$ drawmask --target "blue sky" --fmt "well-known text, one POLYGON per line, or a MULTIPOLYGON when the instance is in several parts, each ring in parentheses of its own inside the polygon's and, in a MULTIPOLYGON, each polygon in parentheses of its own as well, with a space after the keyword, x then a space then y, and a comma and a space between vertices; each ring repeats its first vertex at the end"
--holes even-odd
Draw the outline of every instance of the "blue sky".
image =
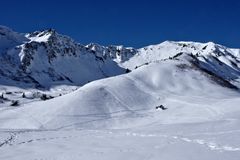
POLYGON ((1 17, 0 23, 13 29, 20 32, 27 32, 49 28, 54 28, 59 32, 70 36, 74 39, 83 44, 94 42, 104 45, 115 44, 122 44, 126 46, 141 47, 151 44, 156 44, 166 40, 198 41, 203 42, 213 41, 231 47, 236 47, 240 48, 240 2, 237 0, 180 0, 168 0, 164 1, 156 0, 107 0, 97 0, 93 1, 89 0, 51 0, 43 0, 39 1, 31 0, 5 0, 1 2, 1 7, 0 11, 1 17))

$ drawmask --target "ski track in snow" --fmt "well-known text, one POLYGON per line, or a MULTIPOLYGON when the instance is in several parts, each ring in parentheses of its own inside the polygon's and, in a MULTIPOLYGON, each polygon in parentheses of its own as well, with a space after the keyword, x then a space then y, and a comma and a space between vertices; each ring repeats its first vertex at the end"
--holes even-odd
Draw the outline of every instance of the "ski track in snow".
POLYGON ((6 138, 8 139, 6 139, 2 142, 0 142, 0 147, 2 147, 8 145, 12 145, 16 139, 17 133, 9 133, 9 137, 6 138))
POLYGON ((227 145, 221 145, 214 142, 212 142, 200 139, 192 139, 180 136, 170 136, 166 135, 152 134, 145 134, 133 133, 127 132, 126 135, 129 136, 147 137, 157 137, 166 138, 170 138, 182 141, 189 143, 193 143, 197 144, 202 145, 210 149, 211 150, 228 151, 240 151, 240 147, 234 147, 227 145))
POLYGON ((204 140, 200 139, 191 139, 184 137, 182 138, 178 137, 174 137, 177 139, 183 140, 183 141, 197 144, 205 146, 212 150, 227 151, 240 151, 240 147, 234 147, 226 145, 220 145, 214 142, 204 140))
MULTIPOLYGON (((236 152, 240 152, 240 147, 235 147, 228 145, 218 144, 214 142, 209 141, 202 139, 193 139, 183 136, 170 135, 162 134, 147 134, 132 132, 123 132, 117 133, 117 134, 111 131, 104 131, 106 132, 96 130, 95 132, 97 133, 101 133, 108 134, 112 136, 119 137, 125 136, 129 137, 130 136, 134 137, 149 138, 167 138, 176 140, 181 141, 187 143, 191 143, 201 145, 210 149, 210 150, 224 152, 222 151, 236 152)), ((9 137, 2 142, 0 142, 0 149, 1 147, 12 146, 23 145, 27 145, 31 143, 43 142, 47 142, 55 140, 66 139, 75 139, 80 138, 84 135, 81 134, 77 136, 78 135, 60 136, 40 137, 39 138, 29 139, 22 141, 17 142, 17 135, 26 133, 30 132, 34 133, 35 132, 46 132, 44 131, 22 131, 20 132, 13 132, 9 133, 9 137)), ((212 135, 228 133, 240 132, 240 130, 234 130, 232 131, 221 132, 211 133, 200 133, 196 135, 198 135, 207 134, 212 135)), ((155 150, 156 149, 160 148, 158 146, 154 146, 155 150)), ((101 137, 101 134, 97 135, 99 136, 100 135, 101 137)))

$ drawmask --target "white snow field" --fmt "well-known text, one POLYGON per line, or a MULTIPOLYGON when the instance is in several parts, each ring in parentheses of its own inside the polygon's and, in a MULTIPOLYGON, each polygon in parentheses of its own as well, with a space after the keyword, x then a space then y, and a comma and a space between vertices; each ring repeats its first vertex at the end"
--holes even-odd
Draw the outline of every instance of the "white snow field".
POLYGON ((91 44, 80 49, 67 38, 54 33, 57 38, 52 43, 59 42, 63 45, 55 44, 53 48, 58 51, 65 50, 64 45, 70 45, 77 52, 77 56, 72 52, 65 55, 55 55, 49 62, 48 55, 51 51, 50 39, 52 32, 36 32, 26 35, 27 41, 20 37, 17 44, 6 42, 5 35, 24 36, 14 32, 7 28, 0 26, 0 40, 4 41, 1 48, 3 52, 0 58, 6 60, 1 63, 0 76, 0 160, 140 160, 240 160, 240 93, 239 89, 240 71, 240 50, 227 48, 213 43, 177 42, 166 41, 158 45, 149 46, 141 49, 124 48, 120 46, 114 47, 107 47, 91 44), (32 53, 28 43, 36 45, 50 45, 50 50, 47 46, 44 52, 36 50, 32 53), (25 48, 13 52, 12 45, 25 48), (14 57, 20 66, 12 64, 14 57), (166 109, 155 109, 162 104, 166 109), (18 57, 28 57, 26 61, 18 57), (50 67, 53 72, 47 72, 50 67), (130 71, 125 73, 126 68, 130 71))
POLYGON ((0 159, 105 159, 166 159, 171 160, 200 159, 209 159, 238 160, 240 156, 240 100, 238 91, 236 91, 220 86, 197 70, 191 68, 182 70, 182 68, 175 67, 182 62, 163 62, 142 67, 128 74, 96 81, 88 84, 69 94, 48 101, 26 104, 16 108, 7 108, 3 107, 0 113, 0 120, 1 136, 0 159), (156 110, 155 106, 162 103, 168 110, 156 110))

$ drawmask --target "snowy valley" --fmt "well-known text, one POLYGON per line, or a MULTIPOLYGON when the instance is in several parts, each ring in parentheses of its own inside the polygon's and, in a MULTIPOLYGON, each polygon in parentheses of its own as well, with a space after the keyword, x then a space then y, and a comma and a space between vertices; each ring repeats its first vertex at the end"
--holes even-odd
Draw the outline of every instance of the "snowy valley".
POLYGON ((0 26, 0 153, 0 159, 34 159, 39 160, 94 159, 98 160, 127 159, 135 160, 146 159, 187 160, 207 160, 218 159, 239 160, 240 152, 240 49, 234 49, 210 42, 206 43, 190 42, 180 42, 166 41, 160 44, 153 45, 138 49, 120 46, 103 46, 96 44, 83 45, 76 42, 68 36, 61 35, 52 29, 24 34, 16 32, 4 26, 0 26), (164 105, 164 109, 156 107, 160 105, 164 105))

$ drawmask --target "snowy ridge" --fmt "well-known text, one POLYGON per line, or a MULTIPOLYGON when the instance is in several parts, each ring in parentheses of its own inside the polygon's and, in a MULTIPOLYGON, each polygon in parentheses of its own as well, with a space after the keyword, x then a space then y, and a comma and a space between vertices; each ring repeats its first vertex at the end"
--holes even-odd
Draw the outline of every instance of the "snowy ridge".
POLYGON ((221 78, 230 82, 235 85, 239 85, 240 65, 240 58, 238 54, 239 49, 230 49, 220 45, 210 42, 206 43, 186 42, 177 42, 167 41, 160 44, 146 47, 139 49, 137 54, 128 61, 120 64, 126 68, 135 69, 140 66, 154 62, 166 60, 179 59, 184 53, 190 56, 195 60, 188 59, 195 64, 195 66, 205 70, 210 74, 213 74, 221 78))

